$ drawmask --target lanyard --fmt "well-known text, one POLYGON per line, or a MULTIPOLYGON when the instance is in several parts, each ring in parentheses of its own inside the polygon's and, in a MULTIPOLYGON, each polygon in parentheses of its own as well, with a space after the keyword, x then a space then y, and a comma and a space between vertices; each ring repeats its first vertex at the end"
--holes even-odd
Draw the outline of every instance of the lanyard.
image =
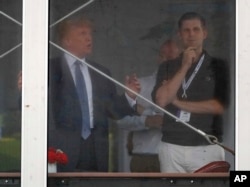
POLYGON ((198 72, 204 60, 204 56, 206 55, 203 54, 198 63, 196 66, 196 67, 190 77, 186 83, 186 81, 185 77, 184 80, 182 82, 182 87, 183 91, 182 98, 187 98, 186 90, 188 89, 191 83, 198 72))

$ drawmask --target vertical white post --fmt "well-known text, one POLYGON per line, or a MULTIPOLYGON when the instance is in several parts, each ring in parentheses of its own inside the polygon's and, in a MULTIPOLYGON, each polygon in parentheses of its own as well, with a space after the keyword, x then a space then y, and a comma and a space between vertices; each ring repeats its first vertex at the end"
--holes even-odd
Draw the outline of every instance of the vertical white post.
POLYGON ((21 146, 22 144, 21 163, 21 187, 46 187, 47 185, 47 130, 47 74, 48 52, 48 0, 23 0, 23 28, 22 49, 23 79, 22 102, 22 139, 21 146))
POLYGON ((237 85, 236 90, 237 107, 236 114, 237 112, 236 119, 236 148, 237 152, 236 157, 236 170, 250 170, 250 164, 249 160, 250 156, 249 142, 250 132, 250 120, 249 116, 250 96, 249 97, 250 89, 250 80, 249 76, 250 68, 249 70, 250 61, 249 57, 250 51, 250 33, 249 35, 250 28, 250 24, 248 20, 249 14, 250 1, 246 0, 235 1, 238 3, 238 20, 237 18, 238 26, 237 24, 238 32, 238 49, 235 55, 238 57, 238 61, 236 73, 236 81, 237 85))

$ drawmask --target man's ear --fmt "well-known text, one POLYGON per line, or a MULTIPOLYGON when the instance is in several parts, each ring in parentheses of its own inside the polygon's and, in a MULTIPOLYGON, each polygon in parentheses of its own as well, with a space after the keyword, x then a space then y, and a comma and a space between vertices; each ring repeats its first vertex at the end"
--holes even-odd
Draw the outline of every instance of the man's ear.
POLYGON ((208 35, 208 33, 206 29, 203 29, 203 34, 204 32, 203 37, 205 39, 206 39, 208 35))

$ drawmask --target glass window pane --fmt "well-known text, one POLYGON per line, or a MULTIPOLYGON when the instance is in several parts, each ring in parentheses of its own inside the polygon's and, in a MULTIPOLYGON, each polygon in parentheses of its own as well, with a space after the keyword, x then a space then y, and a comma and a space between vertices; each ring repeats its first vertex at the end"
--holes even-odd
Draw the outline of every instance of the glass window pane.
POLYGON ((22 41, 22 1, 7 1, 4 0, 0 2, 0 20, 1 24, 0 31, 0 172, 20 172, 21 168, 21 93, 20 86, 21 78, 22 56, 22 49, 21 45, 22 41))
MULTIPOLYGON (((158 147, 162 142, 185 146, 197 147, 210 144, 198 129, 215 136, 233 151, 234 147, 235 95, 235 1, 218 1, 208 0, 204 3, 197 0, 187 1, 183 0, 169 1, 152 0, 138 1, 109 0, 105 1, 84 1, 80 0, 70 1, 60 1, 50 0, 50 28, 49 95, 48 148, 60 149, 69 157, 66 165, 57 163, 57 172, 69 172, 71 177, 75 175, 70 172, 86 172, 112 172, 119 173, 132 172, 166 173, 160 169, 160 162, 158 158, 158 147), (182 98, 185 80, 192 76, 196 66, 192 65, 179 83, 179 87, 173 97, 179 98, 164 105, 164 110, 159 109, 154 102, 151 97, 164 80, 169 81, 181 66, 184 51, 190 48, 191 52, 189 57, 193 56, 192 62, 201 64, 201 68, 189 89, 184 92, 184 97, 187 93, 187 100, 182 98), (137 102, 137 113, 129 113, 124 106, 132 107, 126 97, 121 108, 116 99, 110 100, 109 96, 114 94, 113 89, 114 84, 118 94, 124 96, 124 80, 127 75, 135 75, 140 79, 142 87, 137 102), (87 90, 88 100, 85 104, 89 110, 87 114, 80 101, 82 95, 78 88, 78 79, 75 61, 81 61, 83 66, 79 69, 85 80, 79 82, 87 82, 87 90), (201 18, 188 17, 185 23, 186 29, 182 24, 178 26, 178 21, 182 15, 193 10, 204 17, 208 24, 204 25, 201 18), (87 115, 90 120, 90 134, 87 139, 81 136, 81 131, 84 126, 84 119, 87 115), (171 50, 171 56, 164 56, 167 50, 165 44, 177 47, 171 50), (226 67, 222 67, 223 71, 219 71, 220 65, 225 62, 229 73, 222 76, 221 72, 226 72, 226 67), (132 137, 133 151, 128 150, 128 137, 132 137), (189 20, 198 20, 198 27, 189 25, 189 20), (195 108, 199 105, 204 103, 206 111, 195 108), (190 122, 195 129, 186 127, 184 122, 190 122), (114 119, 113 108, 114 106, 119 120, 114 119), (178 65, 159 65, 160 63, 166 64, 174 61, 178 65), (145 167, 152 159, 153 167, 145 167), (169 122, 177 126, 176 129, 168 126, 169 122), (149 76, 153 76, 152 83, 148 82, 149 76), (218 58, 220 63, 212 67, 218 58), (213 110, 217 105, 224 113, 220 110, 213 110), (194 108, 187 106, 190 101, 194 108), (113 77, 106 76, 108 71, 113 77), (147 137, 144 141, 138 137, 147 137), (213 108, 208 107, 211 101, 213 108), (163 66, 167 71, 161 71, 163 66), (152 124, 149 120, 156 120, 152 124), (231 101, 227 104, 226 98, 231 101), (88 18, 83 20, 78 17, 88 18), (226 84, 228 89, 225 94, 226 84), (153 139, 151 134, 156 134, 153 139), (223 79, 228 75, 228 79, 223 79), (146 82, 146 87, 142 80, 146 82), (214 57, 210 59, 210 55, 214 57)), ((219 159, 230 163, 230 169, 234 169, 234 155, 218 146, 224 156, 219 159)), ((200 168, 191 169, 192 173, 200 168)), ((200 167, 208 164, 202 163, 200 167)))

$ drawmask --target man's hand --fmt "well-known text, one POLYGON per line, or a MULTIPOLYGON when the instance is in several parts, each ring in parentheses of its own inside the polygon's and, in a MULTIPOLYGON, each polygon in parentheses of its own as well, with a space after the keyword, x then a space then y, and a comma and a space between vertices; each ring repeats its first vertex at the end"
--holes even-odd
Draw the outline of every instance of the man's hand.
POLYGON ((180 100, 176 98, 175 98, 172 103, 175 106, 182 110, 184 110, 191 113, 204 114, 215 114, 219 115, 223 114, 224 110, 224 108, 223 106, 218 100, 214 99, 199 101, 192 101, 180 100))
POLYGON ((147 116, 145 123, 146 126, 150 128, 157 128, 161 129, 162 128, 163 120, 163 116, 161 115, 153 115, 151 116, 147 116))
MULTIPOLYGON (((139 80, 138 79, 136 75, 137 74, 134 74, 130 76, 126 76, 125 81, 125 86, 137 93, 139 93, 141 89, 139 80)), ((137 96, 133 93, 129 91, 126 91, 126 92, 130 98, 131 97, 133 99, 137 98, 135 97, 137 96)))
POLYGON ((183 53, 182 67, 183 66, 185 66, 189 69, 191 66, 197 59, 196 49, 193 47, 188 47, 183 53))

